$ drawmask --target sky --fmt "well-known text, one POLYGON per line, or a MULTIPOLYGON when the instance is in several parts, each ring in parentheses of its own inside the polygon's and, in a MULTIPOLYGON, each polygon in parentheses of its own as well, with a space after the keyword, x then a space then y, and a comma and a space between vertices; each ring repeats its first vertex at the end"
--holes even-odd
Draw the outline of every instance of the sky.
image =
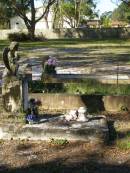
POLYGON ((99 0, 99 2, 97 4, 96 10, 100 10, 99 11, 100 16, 103 12, 108 11, 112 11, 118 6, 110 1, 112 0, 99 0))

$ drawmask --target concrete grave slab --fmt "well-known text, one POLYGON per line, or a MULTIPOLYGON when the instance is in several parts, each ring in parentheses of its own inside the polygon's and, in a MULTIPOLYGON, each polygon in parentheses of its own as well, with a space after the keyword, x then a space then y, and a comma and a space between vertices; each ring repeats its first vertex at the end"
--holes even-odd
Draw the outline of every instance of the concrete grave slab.
POLYGON ((7 125, 0 125, 0 139, 11 139, 11 138, 16 139, 20 139, 39 140, 43 140, 58 139, 77 140, 86 141, 105 142, 108 138, 109 134, 109 130, 107 125, 107 121, 105 117, 106 116, 93 116, 89 115, 89 120, 84 122, 80 122, 72 121, 69 122, 64 119, 64 115, 60 115, 62 116, 52 117, 53 118, 46 117, 41 119, 38 124, 31 124, 33 125, 28 124, 21 126, 23 127, 18 128, 14 125, 12 124, 5 126, 7 125))

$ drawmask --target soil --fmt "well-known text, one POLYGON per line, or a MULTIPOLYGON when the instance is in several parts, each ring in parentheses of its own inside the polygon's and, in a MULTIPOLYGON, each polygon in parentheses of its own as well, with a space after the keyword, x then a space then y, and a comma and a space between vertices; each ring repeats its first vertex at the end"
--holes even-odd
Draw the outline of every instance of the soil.
POLYGON ((44 173, 42 172, 49 173, 88 173, 117 173, 115 172, 122 173, 130 173, 130 150, 121 150, 114 145, 110 146, 106 145, 90 143, 80 142, 70 142, 64 145, 54 144, 50 142, 40 141, 35 142, 33 141, 15 141, 1 141, 0 146, 0 172, 5 173, 33 173, 44 173))
MULTIPOLYGON (((4 141, 0 140, 0 173, 45 173, 103 173, 130 173, 130 149, 122 149, 117 146, 115 142, 107 144, 80 142, 69 141, 64 143, 59 141, 52 142, 53 140, 47 141, 49 142, 43 141, 30 141, 26 140, 20 141, 21 140, 16 141, 12 140, 8 141, 4 141)), ((125 113, 113 114, 106 114, 107 118, 111 121, 118 124, 117 132, 120 133, 121 137, 125 137, 126 133, 122 133, 122 128, 123 132, 130 127, 126 123, 130 124, 129 112, 123 112, 125 113)), ((113 136, 114 131, 110 131, 113 136)), ((114 135, 113 138, 114 140, 114 135)))

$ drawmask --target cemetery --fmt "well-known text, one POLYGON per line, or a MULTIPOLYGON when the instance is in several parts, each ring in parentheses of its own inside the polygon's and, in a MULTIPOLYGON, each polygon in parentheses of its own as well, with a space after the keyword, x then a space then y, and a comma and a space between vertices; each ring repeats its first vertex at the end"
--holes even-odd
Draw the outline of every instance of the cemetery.
POLYGON ((46 56, 46 60, 44 62, 36 63, 32 61, 31 64, 25 63, 20 63, 20 57, 18 53, 19 43, 17 42, 12 42, 8 47, 3 50, 3 59, 5 67, 3 68, 2 83, 2 99, 4 107, 4 111, 9 113, 13 115, 13 118, 22 116, 24 123, 20 129, 14 122, 5 125, 1 123, 1 130, 0 139, 20 139, 41 140, 58 139, 77 140, 86 141, 105 142, 109 141, 110 132, 109 126, 109 122, 108 118, 100 113, 101 111, 112 112, 129 111, 130 97, 128 96, 104 96, 82 95, 79 93, 75 95, 70 94, 66 94, 58 93, 60 94, 34 93, 29 91, 30 83, 34 83, 36 87, 39 81, 42 88, 44 83, 46 84, 50 83, 52 88, 57 82, 57 87, 64 80, 64 82, 71 83, 73 80, 75 84, 79 82, 77 79, 84 79, 85 75, 78 78, 78 74, 67 74, 66 71, 63 74, 57 73, 56 68, 58 65, 57 58, 50 56, 46 56))
MULTIPOLYGON (((33 69, 37 69, 37 65, 35 68, 33 66, 31 73, 30 72, 27 65, 23 64, 20 68, 18 61, 20 58, 18 54, 18 50, 19 44, 16 42, 12 42, 9 47, 4 49, 3 54, 3 58, 5 67, 2 78, 2 98, 4 107, 7 112, 18 112, 22 111, 26 113, 25 120, 29 125, 24 125, 19 131, 19 128, 13 124, 8 124, 7 127, 1 127, 1 139, 26 139, 28 138, 34 140, 48 140, 51 138, 57 139, 58 138, 65 138, 69 140, 93 140, 98 141, 100 138, 103 142, 107 140, 109 131, 108 133, 107 121, 106 117, 102 115, 98 116, 93 116, 88 114, 87 109, 84 104, 84 107, 80 105, 79 107, 75 107, 75 109, 68 112, 59 116, 47 117, 49 116, 43 116, 40 120, 38 117, 38 105, 41 104, 41 101, 35 98, 29 98, 28 84, 30 80, 39 80, 39 77, 37 71, 33 71, 33 69)), ((43 68, 43 72, 40 78, 41 81, 43 77, 44 78, 49 77, 49 74, 53 79, 53 75, 56 76, 55 68, 57 63, 55 58, 50 57, 47 61, 44 62, 43 68)))
POLYGON ((7 0, 0 0, 0 173, 87 173, 130 173, 130 0, 105 0, 103 1, 93 0, 7 0))
MULTIPOLYGON (((130 95, 85 95, 79 92, 73 94, 58 92, 58 90, 62 91, 64 76, 67 85, 72 84, 78 85, 80 79, 84 80, 84 76, 77 78, 78 74, 67 74, 66 71, 63 73, 57 73, 57 69, 58 65, 56 57, 48 56, 44 59, 43 63, 34 61, 29 64, 28 61, 23 63, 20 60, 21 58, 18 51, 19 43, 13 41, 8 47, 3 50, 3 63, 4 61, 2 80, 1 84, 2 90, 2 107, 4 104, 4 110, 1 114, 2 116, 0 124, 0 131, 1 149, 4 154, 6 148, 8 155, 8 161, 14 157, 16 158, 15 165, 19 165, 19 161, 24 165, 24 169, 20 168, 11 169, 12 172, 18 171, 25 171, 33 169, 35 170, 39 169, 51 172, 54 168, 55 162, 50 162, 54 154, 54 159, 58 159, 60 154, 62 158, 66 157, 70 159, 71 165, 75 171, 80 169, 84 172, 86 168, 82 161, 84 160, 87 165, 87 169, 92 170, 101 169, 106 171, 114 169, 125 171, 126 167, 120 167, 121 164, 129 160, 129 153, 125 152, 125 156, 121 156, 120 149, 114 148, 112 144, 115 143, 119 148, 128 146, 122 142, 116 143, 116 136, 119 135, 118 138, 125 138, 129 133, 129 111, 130 95), (36 160, 40 157, 41 159, 41 164, 35 165, 36 160), (28 167, 28 160, 31 160, 32 165, 28 167), (75 160, 81 167, 75 165, 75 160), (52 92, 53 87, 58 89, 52 92), (48 165, 42 163, 49 161, 48 165), (116 167, 112 164, 114 160, 116 167), (11 152, 13 146, 14 153, 11 152), (46 160, 43 156, 47 155, 46 160), (89 158, 87 162, 86 155, 89 158), (81 158, 81 163, 79 162, 79 158, 81 158), (91 164, 96 166, 92 168, 91 164), (96 160, 98 156, 99 162, 96 160), (113 116, 109 117, 108 114, 113 116)), ((71 167, 63 165, 62 161, 56 161, 57 164, 61 164, 61 166, 56 166, 56 171, 61 172, 63 168, 64 171, 71 170, 71 167)), ((1 164, 0 170, 8 171, 8 166, 1 164)), ((13 165, 14 161, 10 161, 11 165, 13 165)), ((108 83, 112 83, 108 79, 108 83)), ((117 85, 116 81, 115 79, 115 85, 117 85)))

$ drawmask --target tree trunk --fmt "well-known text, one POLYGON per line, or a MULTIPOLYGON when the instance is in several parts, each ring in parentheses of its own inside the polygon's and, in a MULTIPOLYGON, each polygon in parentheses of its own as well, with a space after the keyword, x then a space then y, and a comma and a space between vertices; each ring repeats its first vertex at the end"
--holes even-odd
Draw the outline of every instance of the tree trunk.
POLYGON ((35 24, 27 28, 28 29, 28 33, 31 40, 34 41, 35 39, 35 24))
POLYGON ((49 29, 49 25, 48 20, 49 19, 45 18, 46 28, 49 29))
POLYGON ((30 29, 27 31, 29 31, 29 35, 31 40, 35 40, 35 24, 36 26, 35 18, 36 10, 35 9, 34 0, 30 0, 31 10, 31 16, 30 29))

